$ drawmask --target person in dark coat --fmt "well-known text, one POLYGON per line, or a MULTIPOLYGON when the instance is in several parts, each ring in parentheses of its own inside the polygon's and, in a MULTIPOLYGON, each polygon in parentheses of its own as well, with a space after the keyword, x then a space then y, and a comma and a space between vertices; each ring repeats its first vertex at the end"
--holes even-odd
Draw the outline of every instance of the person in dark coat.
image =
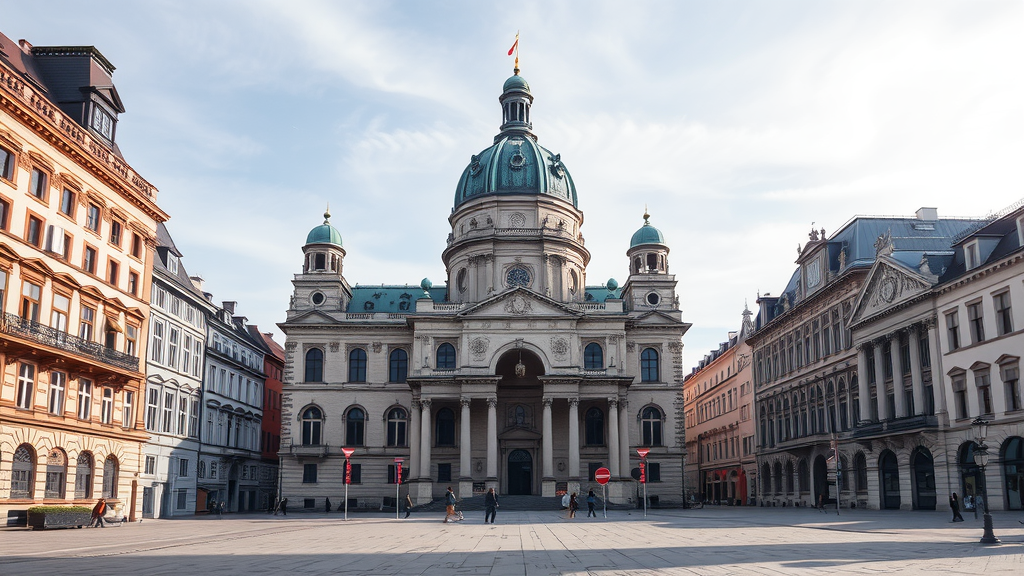
POLYGON ((485 496, 485 523, 488 523, 488 519, 490 519, 490 523, 493 524, 496 516, 496 509, 498 506, 496 495, 494 489, 491 487, 485 496))
POLYGON ((596 496, 593 490, 591 489, 588 494, 586 501, 588 506, 588 518, 592 516, 594 517, 598 516, 596 515, 595 506, 597 501, 596 496))
POLYGON ((406 513, 404 518, 409 518, 411 511, 412 506, 413 508, 413 503, 409 494, 407 494, 404 501, 405 507, 405 511, 406 513))
POLYGON ((288 500, 289 499, 285 498, 281 500, 280 505, 280 510, 283 515, 287 515, 287 504, 288 500))
POLYGON ((331 512, 331 502, 328 496, 325 500, 325 513, 327 513, 331 512))
POLYGON ((964 520, 960 512, 959 500, 957 495, 954 491, 950 497, 949 501, 953 516, 951 522, 963 522, 964 520))
POLYGON ((577 496, 574 491, 571 495, 569 505, 569 519, 575 519, 575 514, 578 509, 579 505, 578 506, 577 496))
POLYGON ((92 511, 92 520, 90 523, 90 527, 105 527, 104 521, 103 517, 106 511, 106 503, 104 498, 100 498, 97 502, 92 511))

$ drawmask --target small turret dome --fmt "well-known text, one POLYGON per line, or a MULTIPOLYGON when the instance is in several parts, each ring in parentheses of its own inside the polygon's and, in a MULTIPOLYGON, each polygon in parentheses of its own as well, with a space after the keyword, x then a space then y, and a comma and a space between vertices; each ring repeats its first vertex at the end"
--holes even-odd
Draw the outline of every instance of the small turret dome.
POLYGON ((332 244, 343 247, 341 233, 329 223, 330 214, 329 210, 324 213, 324 223, 312 229, 307 236, 306 244, 332 244))
POLYGON ((530 92, 529 84, 522 76, 515 74, 506 80, 503 86, 503 92, 507 92, 515 90, 524 91, 528 93, 530 92))
POLYGON ((649 219, 650 215, 645 212, 644 217, 644 225, 633 234, 630 243, 630 248, 642 245, 652 244, 665 245, 665 241, 662 232, 655 227, 649 224, 649 219))

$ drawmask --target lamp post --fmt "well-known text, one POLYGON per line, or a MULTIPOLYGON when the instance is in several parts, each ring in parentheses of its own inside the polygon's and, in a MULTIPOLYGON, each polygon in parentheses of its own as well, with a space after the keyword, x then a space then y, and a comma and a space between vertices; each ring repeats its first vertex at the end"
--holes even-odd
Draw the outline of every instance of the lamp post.
POLYGON ((984 501, 983 518, 984 531, 980 543, 988 545, 999 544, 1000 540, 994 536, 992 518, 990 514, 987 491, 986 468, 989 458, 988 447, 985 443, 987 435, 989 422, 979 417, 972 422, 975 433, 977 445, 974 451, 976 461, 980 468, 981 493, 984 501))

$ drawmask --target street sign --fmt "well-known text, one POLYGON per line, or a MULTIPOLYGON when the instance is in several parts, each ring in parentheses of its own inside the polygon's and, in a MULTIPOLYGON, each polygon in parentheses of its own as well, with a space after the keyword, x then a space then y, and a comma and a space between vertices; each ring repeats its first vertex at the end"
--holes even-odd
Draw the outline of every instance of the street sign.
POLYGON ((604 467, 596 469, 594 476, 595 480, 601 485, 604 485, 608 483, 611 477, 610 470, 604 467))
POLYGON ((636 450, 641 459, 642 458, 646 458, 646 457, 650 450, 647 448, 639 448, 636 450))
POLYGON ((346 459, 349 459, 354 452, 356 450, 353 448, 342 448, 342 451, 346 459))
POLYGON ((400 464, 404 462, 404 459, 400 457, 397 457, 393 459, 396 464, 400 464))

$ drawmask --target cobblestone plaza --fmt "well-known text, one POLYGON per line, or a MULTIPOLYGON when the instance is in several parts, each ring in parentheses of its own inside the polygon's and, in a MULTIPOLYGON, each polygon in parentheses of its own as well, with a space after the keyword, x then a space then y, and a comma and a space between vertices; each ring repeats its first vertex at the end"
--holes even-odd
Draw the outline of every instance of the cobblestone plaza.
POLYGON ((352 515, 347 523, 341 514, 294 514, 286 518, 255 515, 148 521, 117 528, 32 532, 21 529, 0 531, 0 574, 214 573, 235 574, 489 574, 493 575, 594 574, 871 574, 883 573, 1020 574, 1024 564, 1024 527, 1021 514, 995 513, 995 531, 1003 544, 989 547, 978 545, 982 523, 968 515, 965 523, 950 524, 945 512, 898 513, 862 510, 823 514, 812 509, 709 508, 702 510, 658 510, 644 519, 642 512, 609 512, 608 518, 567 520, 562 512, 499 512, 497 525, 483 525, 482 513, 473 513, 462 523, 444 525, 437 514, 422 514, 400 521, 384 514, 352 515))

